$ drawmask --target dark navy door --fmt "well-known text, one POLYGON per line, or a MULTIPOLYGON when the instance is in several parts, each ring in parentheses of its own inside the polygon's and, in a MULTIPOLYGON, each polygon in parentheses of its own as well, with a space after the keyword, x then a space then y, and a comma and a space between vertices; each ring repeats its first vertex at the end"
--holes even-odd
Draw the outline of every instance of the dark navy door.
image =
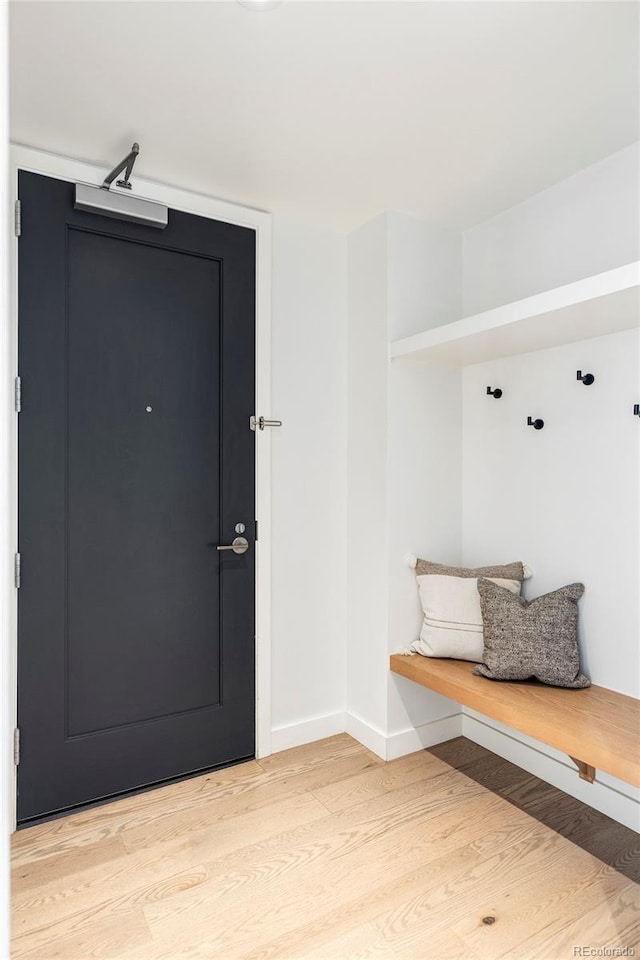
POLYGON ((22 758, 18 770, 18 817, 21 822, 151 784, 254 756, 255 712, 254 649, 254 437, 248 422, 255 409, 255 234, 251 230, 170 210, 165 231, 73 210, 74 185, 30 173, 21 173, 22 233, 19 243, 19 369, 22 382, 22 410, 19 416, 19 547, 22 567, 18 609, 18 716, 22 758), (242 556, 215 547, 232 541, 241 522, 250 548, 242 556))

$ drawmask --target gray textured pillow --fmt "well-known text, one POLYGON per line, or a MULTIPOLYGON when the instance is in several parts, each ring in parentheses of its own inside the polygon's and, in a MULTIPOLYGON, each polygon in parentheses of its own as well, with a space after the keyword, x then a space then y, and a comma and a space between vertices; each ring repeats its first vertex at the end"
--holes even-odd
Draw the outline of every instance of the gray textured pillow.
POLYGON ((484 652, 483 663, 474 668, 473 673, 493 680, 523 680, 533 678, 550 685, 571 688, 584 688, 590 685, 589 679, 580 672, 580 659, 577 639, 578 601, 585 589, 582 583, 571 584, 529 602, 486 579, 478 579, 478 586, 484 629, 484 652))

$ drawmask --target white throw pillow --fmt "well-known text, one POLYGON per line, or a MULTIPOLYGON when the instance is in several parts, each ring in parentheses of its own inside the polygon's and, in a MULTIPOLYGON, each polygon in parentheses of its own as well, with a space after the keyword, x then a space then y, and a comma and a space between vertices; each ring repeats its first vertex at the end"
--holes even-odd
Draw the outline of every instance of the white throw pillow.
POLYGON ((477 568, 456 568, 417 559, 415 570, 424 617, 420 638, 411 645, 410 650, 423 656, 460 659, 480 663, 483 659, 483 625, 477 581, 481 577, 516 594, 520 593, 522 582, 529 575, 524 563, 517 562, 506 565, 477 568))

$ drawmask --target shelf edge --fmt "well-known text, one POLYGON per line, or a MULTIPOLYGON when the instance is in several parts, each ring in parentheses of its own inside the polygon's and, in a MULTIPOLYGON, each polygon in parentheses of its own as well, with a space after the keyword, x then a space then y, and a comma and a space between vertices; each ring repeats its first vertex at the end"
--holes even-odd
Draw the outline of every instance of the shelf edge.
POLYGON ((519 322, 616 293, 640 285, 640 260, 625 265, 485 311, 431 329, 414 335, 390 342, 390 359, 409 359, 416 353, 459 341, 478 334, 508 327, 519 322))

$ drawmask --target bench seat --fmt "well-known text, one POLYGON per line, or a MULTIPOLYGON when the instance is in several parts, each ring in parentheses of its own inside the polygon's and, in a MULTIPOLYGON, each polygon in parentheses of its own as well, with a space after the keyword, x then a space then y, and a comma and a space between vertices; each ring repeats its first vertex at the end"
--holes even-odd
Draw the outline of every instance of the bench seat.
POLYGON ((521 682, 496 682, 472 675, 474 664, 456 660, 426 658, 416 654, 409 656, 395 654, 390 657, 391 671, 417 683, 569 755, 576 764, 581 778, 593 782, 596 768, 635 786, 640 786, 640 700, 594 685, 582 690, 556 688, 533 681, 521 682))

